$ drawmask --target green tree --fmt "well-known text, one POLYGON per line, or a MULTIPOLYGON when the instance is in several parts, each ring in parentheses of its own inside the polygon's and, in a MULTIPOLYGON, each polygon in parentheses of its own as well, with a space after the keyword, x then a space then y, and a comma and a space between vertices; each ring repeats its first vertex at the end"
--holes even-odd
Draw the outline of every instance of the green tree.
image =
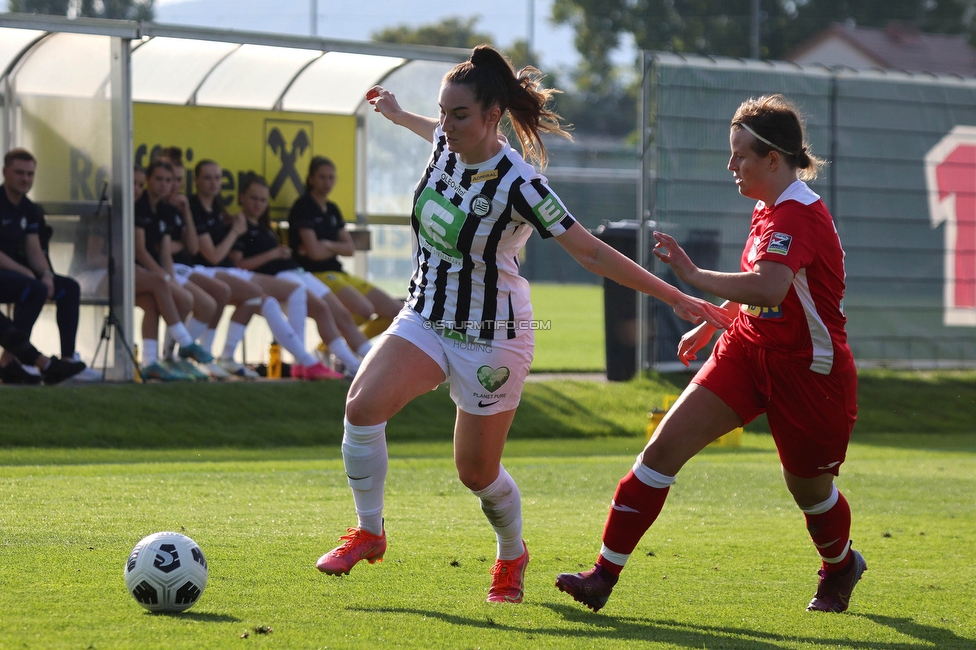
POLYGON ((432 45, 449 47, 472 48, 483 43, 492 44, 492 37, 487 34, 477 32, 475 26, 480 18, 476 16, 468 19, 463 19, 456 17, 447 18, 436 24, 424 25, 415 28, 407 25, 402 25, 375 32, 371 35, 372 40, 390 43, 432 45))
MULTIPOLYGON (((373 41, 403 44, 430 45, 465 48, 472 48, 481 44, 494 45, 492 35, 478 32, 476 28, 479 16, 466 19, 454 17, 447 18, 435 24, 412 27, 403 25, 374 32, 371 36, 373 41)), ((517 69, 529 65, 538 66, 538 59, 535 53, 530 51, 526 40, 517 40, 510 48, 502 50, 517 69)))
POLYGON ((77 3, 70 0, 9 0, 9 10, 13 12, 68 16, 71 12, 72 17, 77 16, 118 19, 141 20, 152 20, 154 16, 153 5, 155 0, 81 0, 77 3))
MULTIPOLYGON (((542 70, 546 74, 545 85, 566 90, 555 98, 555 109, 581 132, 591 132, 625 134, 633 128, 633 118, 636 94, 632 91, 614 87, 611 91, 596 95, 589 93, 579 94, 565 89, 558 75, 542 70)), ((476 28, 478 17, 463 19, 454 17, 445 19, 438 23, 419 27, 399 26, 376 32, 370 37, 376 41, 407 44, 435 45, 468 48, 484 43, 493 44, 491 34, 479 33, 476 28)), ((518 39, 508 48, 503 48, 502 52, 510 59, 517 70, 528 65, 539 67, 538 55, 529 49, 527 41, 518 39)))
MULTIPOLYGON (((631 34, 639 49, 737 57, 749 57, 752 50, 753 0, 554 0, 553 21, 570 26, 576 31, 575 44, 583 59, 579 74, 581 86, 599 93, 610 91, 614 82, 609 53, 620 44, 622 34, 631 34)), ((931 33, 966 33, 972 30, 976 2, 971 0, 759 0, 760 36, 760 58, 782 59, 810 36, 836 23, 850 22, 865 27, 883 27, 894 21, 905 22, 931 33)))

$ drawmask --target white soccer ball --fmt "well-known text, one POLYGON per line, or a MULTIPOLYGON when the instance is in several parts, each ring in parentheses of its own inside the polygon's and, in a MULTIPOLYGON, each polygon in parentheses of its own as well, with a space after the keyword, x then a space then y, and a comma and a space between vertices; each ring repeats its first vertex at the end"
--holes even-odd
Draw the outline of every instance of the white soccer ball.
POLYGON ((160 532, 144 538, 136 544, 126 561, 124 575, 127 589, 136 601, 146 609, 155 612, 181 612, 195 604, 204 591, 208 577, 208 564, 200 547, 188 536, 174 532, 160 532))

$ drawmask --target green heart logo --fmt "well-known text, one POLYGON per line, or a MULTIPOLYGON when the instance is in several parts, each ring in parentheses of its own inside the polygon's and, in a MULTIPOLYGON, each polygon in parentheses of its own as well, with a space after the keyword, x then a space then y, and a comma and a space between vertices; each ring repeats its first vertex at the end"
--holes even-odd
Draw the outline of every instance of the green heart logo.
POLYGON ((497 369, 491 368, 490 366, 484 365, 477 370, 477 377, 482 386, 489 392, 494 392, 504 384, 509 378, 511 374, 509 368, 503 366, 497 369))

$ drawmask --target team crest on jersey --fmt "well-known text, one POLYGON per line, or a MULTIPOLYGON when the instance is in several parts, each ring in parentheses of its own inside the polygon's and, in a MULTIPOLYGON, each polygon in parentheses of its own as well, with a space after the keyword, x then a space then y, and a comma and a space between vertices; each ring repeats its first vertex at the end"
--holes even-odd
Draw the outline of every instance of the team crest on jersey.
POLYGON ((492 203, 490 198, 483 194, 478 194, 471 200, 470 207, 470 214, 478 218, 482 218, 490 214, 492 203))
POLYGON ((774 232, 767 247, 767 252, 783 255, 787 255, 792 241, 792 236, 784 233, 774 232))

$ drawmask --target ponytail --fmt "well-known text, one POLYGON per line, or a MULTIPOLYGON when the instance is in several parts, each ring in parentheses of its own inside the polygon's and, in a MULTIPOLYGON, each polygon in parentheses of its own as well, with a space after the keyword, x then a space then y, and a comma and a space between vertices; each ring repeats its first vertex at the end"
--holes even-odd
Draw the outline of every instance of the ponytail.
POLYGON ((549 107, 553 96, 560 91, 542 86, 542 73, 534 67, 527 66, 516 72, 509 61, 490 45, 480 45, 473 49, 470 60, 457 65, 444 78, 445 83, 470 85, 473 89, 476 100, 485 111, 497 104, 503 114, 507 111, 516 136, 522 147, 524 156, 544 167, 549 160, 541 135, 547 133, 570 139, 571 135, 563 126, 559 115, 549 107))

